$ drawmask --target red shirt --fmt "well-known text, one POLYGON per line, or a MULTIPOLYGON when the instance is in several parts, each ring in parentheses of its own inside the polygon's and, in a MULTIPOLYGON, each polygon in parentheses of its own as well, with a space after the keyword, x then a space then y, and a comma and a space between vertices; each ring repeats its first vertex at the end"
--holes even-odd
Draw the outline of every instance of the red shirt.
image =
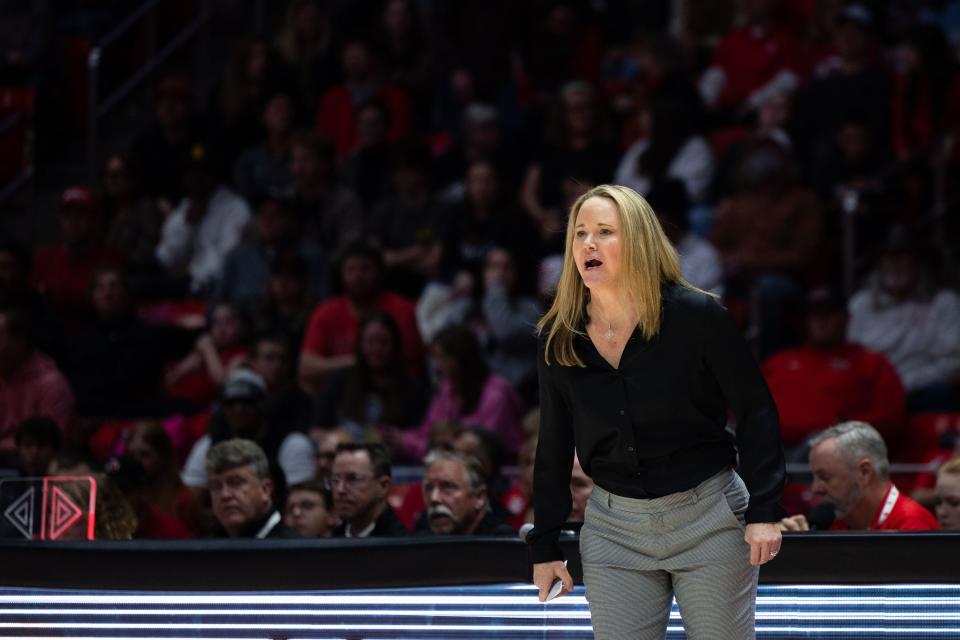
POLYGON ((762 32, 748 26, 731 32, 720 41, 714 53, 714 64, 724 70, 726 83, 720 97, 720 103, 724 105, 738 105, 743 103, 753 91, 763 86, 782 70, 791 71, 801 78, 805 75, 802 71, 804 64, 803 56, 797 41, 791 33, 780 27, 772 27, 762 32))
MULTIPOLYGON (((302 347, 302 352, 323 357, 331 357, 353 353, 359 326, 359 322, 349 298, 345 296, 338 296, 319 303, 313 311, 308 323, 302 347)), ((390 314, 397 322, 403 343, 404 355, 411 373, 420 373, 422 366, 421 361, 423 348, 416 322, 414 304, 393 292, 383 292, 374 305, 378 310, 390 314)))
POLYGON ((109 246, 102 245, 82 254, 73 254, 62 245, 39 248, 34 256, 33 285, 50 303, 61 314, 60 318, 68 328, 74 328, 82 317, 83 311, 89 307, 88 303, 91 287, 91 278, 96 270, 105 267, 122 267, 126 261, 123 253, 109 246))
MULTIPOLYGON (((170 395, 177 398, 188 400, 199 408, 207 408, 219 397, 220 389, 210 377, 205 365, 201 364, 198 368, 187 374, 177 381, 170 390, 170 395)), ((239 359, 245 358, 247 354, 246 348, 242 346, 235 346, 219 352, 221 362, 226 370, 239 359)))
POLYGON ((177 517, 165 513, 150 505, 146 505, 142 512, 138 514, 138 527, 133 537, 137 539, 188 539, 193 537, 189 531, 177 517))
MULTIPOLYGON (((893 483, 890 483, 885 497, 868 530, 887 530, 910 531, 938 530, 942 529, 935 517, 926 509, 911 499, 900 493, 893 483)), ((837 519, 831 526, 829 530, 840 531, 849 530, 849 526, 842 520, 837 519)))
MULTIPOLYGON (((322 96, 315 123, 316 131, 329 134, 334 141, 338 157, 345 157, 354 151, 356 144, 356 111, 358 105, 354 104, 350 89, 342 85, 329 90, 322 96)), ((390 143, 398 142, 406 137, 411 127, 412 109, 410 97, 404 90, 384 84, 373 95, 384 104, 389 114, 386 140, 390 143)))
POLYGON ((32 416, 46 416, 52 418, 58 425, 62 433, 68 434, 74 424, 75 401, 69 383, 51 359, 39 352, 34 352, 19 368, 8 377, 0 377, 0 463, 6 457, 11 457, 16 453, 15 436, 16 429, 23 420, 32 416))
POLYGON ((815 349, 810 346, 778 352, 764 363, 762 370, 779 411, 782 440, 788 445, 795 445, 811 434, 844 420, 861 420, 872 424, 888 439, 904 425, 906 404, 905 392, 896 371, 884 355, 866 350, 858 345, 846 344, 832 349, 815 349))

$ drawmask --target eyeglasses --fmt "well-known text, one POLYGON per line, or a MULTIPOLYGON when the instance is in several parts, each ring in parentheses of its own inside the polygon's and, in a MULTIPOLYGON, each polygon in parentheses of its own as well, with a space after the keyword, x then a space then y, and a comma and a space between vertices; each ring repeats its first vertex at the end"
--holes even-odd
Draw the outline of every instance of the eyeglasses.
POLYGON ((342 481, 348 488, 354 488, 369 480, 374 476, 370 475, 350 473, 345 475, 333 475, 329 476, 330 488, 336 488, 342 481))

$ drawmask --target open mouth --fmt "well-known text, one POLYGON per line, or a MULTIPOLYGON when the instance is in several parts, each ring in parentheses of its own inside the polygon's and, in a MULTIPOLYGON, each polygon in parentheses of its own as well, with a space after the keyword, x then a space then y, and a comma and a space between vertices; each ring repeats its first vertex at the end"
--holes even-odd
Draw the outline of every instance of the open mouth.
POLYGON ((590 259, 585 262, 585 269, 588 270, 595 269, 599 267, 603 264, 601 260, 595 259, 590 259))

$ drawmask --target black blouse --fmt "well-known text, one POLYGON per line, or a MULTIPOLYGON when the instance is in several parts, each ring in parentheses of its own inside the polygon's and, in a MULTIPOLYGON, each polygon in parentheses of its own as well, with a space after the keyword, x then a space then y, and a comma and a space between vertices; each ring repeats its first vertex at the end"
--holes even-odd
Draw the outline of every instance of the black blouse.
POLYGON ((715 298, 677 285, 664 288, 660 333, 648 342, 637 327, 624 349, 619 368, 614 368, 603 358, 586 335, 574 337, 575 350, 586 366, 563 367, 551 356, 551 365, 544 364, 545 335, 541 336, 538 358, 540 393, 540 430, 534 470, 534 495, 535 529, 528 535, 534 563, 562 559, 557 536, 571 509, 569 483, 575 446, 583 469, 598 485, 614 494, 635 498, 654 498, 692 488, 727 467, 737 467, 751 495, 745 522, 777 522, 785 514, 779 503, 786 477, 777 410, 765 382, 736 324, 715 298), (728 407, 737 426, 727 425, 728 407))

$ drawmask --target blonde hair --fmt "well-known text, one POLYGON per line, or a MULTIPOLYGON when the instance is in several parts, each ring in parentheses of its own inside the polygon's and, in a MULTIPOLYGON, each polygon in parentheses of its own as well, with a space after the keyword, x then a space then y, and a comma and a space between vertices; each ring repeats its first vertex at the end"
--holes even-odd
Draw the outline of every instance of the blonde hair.
POLYGON ((937 474, 952 475, 960 475, 960 457, 954 457, 942 464, 938 469, 937 474))
POLYGON ((651 206, 639 193, 627 187, 616 185, 597 185, 581 195, 572 206, 567 224, 564 261, 553 304, 537 324, 538 334, 547 331, 545 362, 550 365, 550 352, 561 366, 585 366, 574 350, 573 342, 575 335, 584 335, 579 328, 585 316, 585 307, 590 294, 579 275, 573 250, 577 216, 584 202, 590 198, 599 197, 611 200, 617 207, 623 241, 623 283, 637 307, 639 314, 639 326, 645 339, 649 340, 659 333, 661 320, 661 286, 666 283, 674 283, 699 291, 685 280, 681 274, 679 256, 664 232, 651 206))

